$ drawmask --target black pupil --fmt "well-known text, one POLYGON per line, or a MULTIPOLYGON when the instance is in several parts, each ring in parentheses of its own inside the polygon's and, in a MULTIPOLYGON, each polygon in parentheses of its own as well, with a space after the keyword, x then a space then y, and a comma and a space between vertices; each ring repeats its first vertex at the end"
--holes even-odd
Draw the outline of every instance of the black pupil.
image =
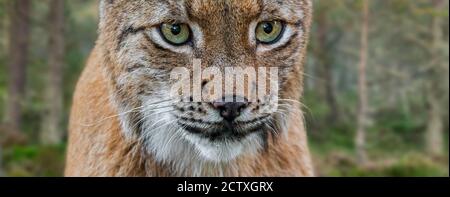
POLYGON ((264 23, 263 25, 263 29, 265 33, 269 34, 272 33, 273 29, 273 25, 270 23, 264 23))
POLYGON ((181 33, 181 26, 179 25, 173 25, 171 28, 171 32, 173 35, 177 35, 181 33))

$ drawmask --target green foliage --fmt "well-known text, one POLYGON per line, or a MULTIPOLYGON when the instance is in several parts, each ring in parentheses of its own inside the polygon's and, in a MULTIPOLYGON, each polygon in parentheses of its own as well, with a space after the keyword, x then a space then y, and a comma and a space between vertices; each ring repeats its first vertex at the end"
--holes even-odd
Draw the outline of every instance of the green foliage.
POLYGON ((431 158, 421 153, 407 153, 399 157, 395 158, 384 159, 377 162, 373 162, 363 166, 358 165, 353 155, 346 153, 336 151, 326 157, 315 162, 319 162, 323 165, 318 167, 319 171, 319 175, 335 177, 421 177, 444 176, 448 176, 449 172, 447 167, 448 161, 444 161, 437 158, 431 158))
POLYGON ((40 146, 17 146, 9 148, 4 151, 4 159, 6 162, 4 165, 8 176, 61 176, 64 168, 64 163, 65 145, 61 145, 57 146, 48 147, 40 146))
POLYGON ((439 164, 423 155, 411 154, 412 155, 407 155, 403 157, 397 162, 385 170, 386 174, 397 177, 417 176, 421 177, 428 176, 448 176, 448 170, 449 169, 445 170, 445 165, 439 164))

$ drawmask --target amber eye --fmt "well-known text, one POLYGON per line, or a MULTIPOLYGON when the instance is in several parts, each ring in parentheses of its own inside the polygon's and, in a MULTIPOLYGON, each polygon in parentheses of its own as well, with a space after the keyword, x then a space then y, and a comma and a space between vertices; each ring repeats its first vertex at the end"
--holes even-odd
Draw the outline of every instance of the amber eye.
POLYGON ((185 44, 190 40, 191 36, 191 31, 188 25, 184 24, 167 24, 165 23, 161 25, 160 29, 161 33, 165 39, 165 40, 171 44, 179 46, 185 44))
POLYGON ((264 44, 272 44, 278 41, 282 36, 282 35, 284 28, 284 24, 280 21, 265 21, 267 22, 262 22, 257 25, 256 32, 256 39, 260 42, 264 44))

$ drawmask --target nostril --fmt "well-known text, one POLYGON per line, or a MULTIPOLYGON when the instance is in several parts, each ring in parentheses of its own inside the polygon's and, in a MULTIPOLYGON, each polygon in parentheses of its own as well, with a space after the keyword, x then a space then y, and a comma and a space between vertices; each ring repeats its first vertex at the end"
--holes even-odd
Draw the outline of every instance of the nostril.
POLYGON ((208 81, 207 80, 203 80, 201 84, 201 87, 204 88, 208 83, 208 81))

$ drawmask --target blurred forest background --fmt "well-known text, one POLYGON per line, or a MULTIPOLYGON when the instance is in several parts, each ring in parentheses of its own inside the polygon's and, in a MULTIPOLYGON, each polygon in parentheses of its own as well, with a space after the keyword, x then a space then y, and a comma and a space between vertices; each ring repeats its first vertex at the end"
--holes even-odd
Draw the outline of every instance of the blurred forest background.
MULTIPOLYGON (((305 96, 302 101, 306 106, 305 110, 310 143, 318 176, 449 176, 449 15, 449 1, 442 0, 314 0, 315 6, 314 23, 305 74, 305 96)), ((0 0, 0 176, 63 176, 64 160, 68 117, 74 86, 97 37, 98 0, 0 0)))

